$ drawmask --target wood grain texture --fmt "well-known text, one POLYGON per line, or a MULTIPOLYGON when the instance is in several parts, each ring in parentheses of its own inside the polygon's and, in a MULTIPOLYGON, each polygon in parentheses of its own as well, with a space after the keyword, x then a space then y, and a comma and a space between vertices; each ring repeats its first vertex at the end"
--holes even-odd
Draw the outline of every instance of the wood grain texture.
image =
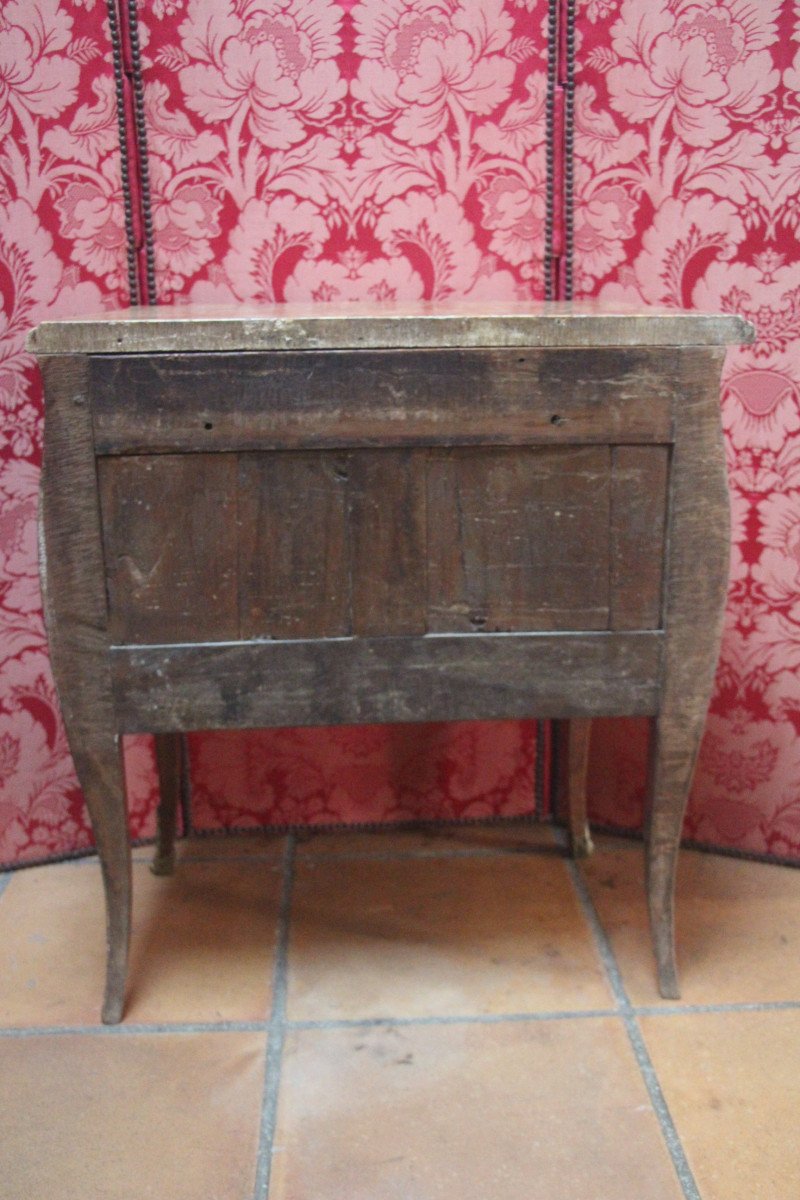
POLYGON ((670 438, 672 393, 677 350, 609 349, 571 351, 568 369, 562 352, 532 348, 524 350, 442 350, 211 355, 94 357, 91 361, 96 447, 104 454, 211 450, 308 449, 414 445, 665 442, 670 438))
POLYGON ((593 715, 652 715, 657 709, 662 637, 661 633, 600 634, 439 635, 422 638, 394 637, 236 643, 199 646, 115 648, 112 652, 114 691, 121 728, 126 732, 297 725, 312 725, 593 715))
POLYGON ((306 638, 349 635, 351 628, 351 562, 348 489, 349 467, 347 456, 324 453, 281 453, 240 455, 238 482, 239 544, 239 636, 246 637, 306 638))
POLYGON ((43 365, 46 405, 43 472, 41 487, 41 571, 52 668, 74 764, 86 800, 102 869, 107 915, 107 976, 101 1019, 109 1024, 119 1021, 122 1013, 131 919, 131 867, 121 746, 109 675, 106 597, 86 364, 82 358, 52 359, 43 365))
POLYGON ((66 352, 91 354, 235 351, 387 347, 452 347, 545 346, 557 348, 625 346, 665 346, 722 345, 753 341, 754 327, 738 315, 654 308, 635 310, 597 300, 563 303, 524 301, 438 301, 361 304, 296 304, 216 306, 183 305, 142 307, 44 322, 29 335, 28 347, 39 355, 66 352))
POLYGON ((429 627, 432 631, 513 631, 559 629, 590 630, 609 626, 609 560, 610 450, 606 447, 458 450, 431 454, 428 475, 428 529, 429 627))
POLYGON ((663 578, 664 535, 667 515, 669 452, 668 446, 615 446, 612 451, 611 527, 611 584, 609 628, 618 630, 660 628, 663 578))
POLYGON ((711 696, 722 633, 729 569, 730 511, 719 408, 718 385, 723 355, 719 350, 685 352, 676 382, 676 431, 672 459, 670 509, 667 546, 664 628, 666 639, 660 703, 652 746, 651 791, 646 839, 648 899, 661 993, 666 999, 679 997, 675 955, 674 922, 675 875, 682 823, 711 696))
POLYGON ((351 534, 352 632, 359 637, 426 633, 426 450, 395 450, 357 451, 350 455, 348 493, 351 534))
POLYGON ((115 642, 187 641, 238 636, 237 524, 237 466, 234 454, 137 456, 99 460, 98 469, 107 581, 110 599, 110 634, 115 642))

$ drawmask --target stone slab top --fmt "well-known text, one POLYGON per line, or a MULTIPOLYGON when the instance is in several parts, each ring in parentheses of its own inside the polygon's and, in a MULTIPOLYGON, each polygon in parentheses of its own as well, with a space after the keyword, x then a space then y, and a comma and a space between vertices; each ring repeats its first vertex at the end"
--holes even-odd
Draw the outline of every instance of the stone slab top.
POLYGON ((738 314, 647 308, 631 308, 594 301, 576 302, 447 302, 385 304, 293 304, 209 306, 191 305, 139 307, 46 320, 29 334, 27 345, 36 355, 190 353, 249 351, 496 348, 572 348, 720 346, 752 342, 756 332, 751 324, 738 314))

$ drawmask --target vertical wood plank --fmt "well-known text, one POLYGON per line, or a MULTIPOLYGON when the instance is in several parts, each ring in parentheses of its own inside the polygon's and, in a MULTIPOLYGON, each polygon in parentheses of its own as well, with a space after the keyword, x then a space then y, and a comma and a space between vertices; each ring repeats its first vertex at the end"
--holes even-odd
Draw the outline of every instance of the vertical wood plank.
POLYGON ((236 528, 237 524, 236 459, 233 454, 188 454, 120 457, 98 460, 107 579, 110 599, 110 633, 115 642, 134 643, 229 639, 238 636, 236 528))
POLYGON ((509 631, 607 628, 609 609, 610 449, 606 446, 545 448, 470 448, 431 452, 428 473, 428 621, 430 631, 509 631))
POLYGON ((611 608, 609 628, 615 630, 652 629, 660 627, 663 559, 669 465, 669 449, 665 446, 614 446, 612 453, 611 550, 611 608))
POLYGON ((241 637, 311 638, 349 635, 351 628, 350 603, 350 540, 348 528, 348 503, 349 455, 336 453, 279 451, 241 454, 239 462, 239 616, 241 637))
POLYGON ((426 626, 426 502, 425 479, 426 449, 400 450, 358 450, 350 456, 349 506, 352 543, 353 633, 360 636, 424 633, 426 626))

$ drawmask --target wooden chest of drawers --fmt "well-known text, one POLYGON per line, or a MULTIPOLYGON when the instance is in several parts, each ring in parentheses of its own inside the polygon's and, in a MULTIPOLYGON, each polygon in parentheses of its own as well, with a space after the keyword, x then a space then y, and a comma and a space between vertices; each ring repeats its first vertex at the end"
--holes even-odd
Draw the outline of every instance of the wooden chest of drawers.
POLYGON ((728 567, 727 498, 717 390, 725 343, 748 340, 749 327, 737 317, 668 312, 633 314, 576 306, 517 304, 493 308, 324 309, 150 309, 44 324, 31 337, 45 378, 46 416, 43 491, 43 574, 53 665, 75 762, 87 799, 104 870, 109 928, 109 966, 104 1021, 121 1017, 130 915, 130 857, 119 749, 121 733, 153 731, 158 737, 167 843, 178 765, 174 735, 192 729, 482 718, 648 715, 656 720, 648 846, 650 906, 662 993, 676 995, 671 899, 680 827, 717 659, 728 567))

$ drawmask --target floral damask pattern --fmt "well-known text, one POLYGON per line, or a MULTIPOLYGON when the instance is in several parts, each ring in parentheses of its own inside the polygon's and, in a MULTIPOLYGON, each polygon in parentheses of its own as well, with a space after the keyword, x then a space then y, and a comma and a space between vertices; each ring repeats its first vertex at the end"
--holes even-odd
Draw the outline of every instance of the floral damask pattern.
MULTIPOLYGON (((346 3, 312 0, 157 0, 139 9, 159 301, 314 299, 319 302, 457 296, 533 296, 540 289, 544 210, 544 5, 478 0, 346 3)), ((0 282, 3 298, 0 383, 4 416, 0 465, 0 862, 31 860, 85 846, 91 839, 49 675, 36 572, 35 521, 41 434, 41 394, 24 335, 46 314, 126 305, 126 250, 114 81, 105 7, 101 0, 9 0, 0 14, 0 282)), ((376 730, 285 730, 245 736, 197 735, 190 740, 197 825, 395 819, 515 813, 532 807, 534 728, 530 722, 499 726, 405 727, 376 730)), ((151 830, 155 786, 149 740, 127 739, 126 764, 135 837, 151 830)))
MULTIPOLYGON (((155 198, 156 259, 159 300, 197 302, 311 300, 321 303, 422 298, 535 296, 541 293, 544 218, 545 4, 521 7, 495 0, 370 0, 354 5, 321 0, 179 0, 140 11, 149 155, 155 198)), ((345 730, 282 730, 242 735, 201 734, 190 739, 194 820, 197 825, 394 820, 518 813, 533 807, 533 724, 485 725, 345 730)))
POLYGON ((144 77, 151 167, 156 191, 155 220, 159 299, 348 301, 477 296, 531 296, 541 290, 544 208, 545 76, 541 16, 494 0, 444 0, 438 3, 374 0, 346 7, 327 0, 190 0, 140 14, 146 50, 144 77))
MULTIPOLYGON (((576 291, 644 304, 720 309, 742 313, 758 327, 755 345, 728 353, 721 399, 733 503, 733 546, 730 594, 721 662, 685 832, 702 841, 788 856, 800 855, 800 589, 800 263, 798 191, 800 180, 800 7, 786 0, 726 0, 714 5, 681 0, 589 0, 580 8, 576 108, 576 291)), ((636 824, 640 818, 644 732, 637 729, 636 742, 602 725, 595 739, 592 791, 596 815, 613 823, 636 824)))
MULTIPOLYGON (((537 296, 541 288, 545 209, 546 4, 540 0, 156 0, 139 8, 159 301, 312 299, 319 302, 416 298, 537 296)), ((800 291, 797 284, 800 159, 800 8, 789 0, 579 0, 577 29, 575 291, 647 303, 733 309, 756 321, 758 343, 730 354, 722 388, 735 521, 730 600, 722 659, 687 830, 702 840, 796 857, 800 851, 800 607, 800 291)), ((102 0, 7 0, 0 14, 0 589, 0 861, 25 861, 86 846, 90 837, 49 674, 36 577, 35 524, 42 402, 24 334, 45 314, 127 304, 126 251, 111 54, 102 0)), ((510 813, 530 808, 535 738, 530 723, 195 735, 190 741, 195 818, 200 827, 510 813)), ((591 783, 596 815, 619 825, 639 821, 645 740, 622 722, 597 723, 591 783)), ((126 758, 134 835, 150 831, 154 796, 152 754, 148 739, 128 739, 126 758)))
MULTIPOLYGON (((83 802, 72 768, 50 674, 38 586, 36 539, 37 490, 41 452, 41 393, 36 368, 24 345, 27 331, 47 314, 71 313, 126 304, 125 239, 120 188, 118 143, 110 49, 101 10, 63 0, 8 0, 0 14, 0 496, 0 862, 25 861, 86 846, 91 841, 83 802)), ((151 775, 134 780, 130 790, 132 827, 136 836, 145 833, 154 792, 151 775)), ((149 746, 138 739, 138 754, 148 756, 149 746)))

